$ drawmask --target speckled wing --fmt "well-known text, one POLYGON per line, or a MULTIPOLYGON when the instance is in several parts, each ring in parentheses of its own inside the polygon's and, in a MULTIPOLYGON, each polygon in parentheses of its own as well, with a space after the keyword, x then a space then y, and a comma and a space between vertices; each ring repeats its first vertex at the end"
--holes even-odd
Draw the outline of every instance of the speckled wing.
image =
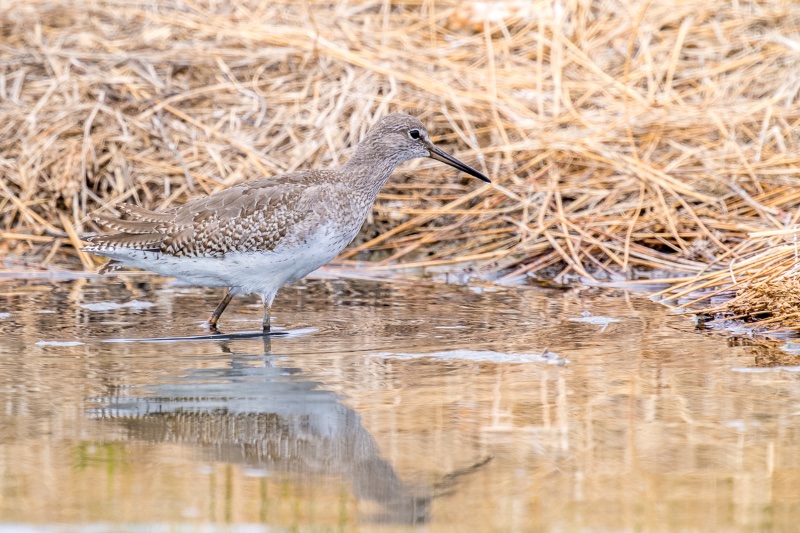
POLYGON ((105 250, 125 248, 160 252, 178 257, 219 257, 231 252, 268 251, 275 249, 313 208, 313 198, 321 183, 304 171, 273 178, 259 179, 191 201, 175 210, 162 213, 149 211, 136 206, 126 205, 119 208, 122 214, 119 218, 95 217, 97 223, 117 233, 94 237, 86 251, 101 253, 105 250))
POLYGON ((276 248, 296 224, 308 214, 308 209, 303 209, 303 196, 311 192, 308 185, 295 180, 282 179, 280 185, 270 180, 259 180, 193 201, 179 210, 162 245, 161 252, 180 257, 220 257, 230 252, 270 251, 276 248))

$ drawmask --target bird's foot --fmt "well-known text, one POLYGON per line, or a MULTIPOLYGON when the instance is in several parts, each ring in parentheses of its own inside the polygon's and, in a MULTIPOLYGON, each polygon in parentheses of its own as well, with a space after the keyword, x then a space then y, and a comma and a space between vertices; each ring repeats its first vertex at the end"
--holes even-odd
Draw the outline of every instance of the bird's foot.
POLYGON ((219 333, 220 333, 220 331, 218 327, 218 319, 212 316, 206 323, 205 325, 212 334, 219 333))

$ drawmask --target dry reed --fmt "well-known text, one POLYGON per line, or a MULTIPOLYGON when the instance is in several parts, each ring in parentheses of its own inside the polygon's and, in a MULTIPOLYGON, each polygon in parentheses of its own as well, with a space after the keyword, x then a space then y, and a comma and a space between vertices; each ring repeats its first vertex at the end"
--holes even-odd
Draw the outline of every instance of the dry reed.
MULTIPOLYGON (((442 135, 437 142, 493 177, 494 187, 453 179, 453 172, 426 162, 411 163, 383 192, 368 224, 339 262, 370 258, 370 268, 455 266, 504 283, 531 276, 615 280, 648 276, 651 270, 687 276, 727 266, 757 252, 776 253, 769 240, 748 239, 749 232, 786 230, 798 222, 800 191, 800 4, 792 0, 737 1, 601 2, 566 0, 486 2, 353 0, 348 2, 230 0, 161 1, 89 0, 67 4, 53 0, 9 0, 0 5, 0 252, 36 256, 43 265, 72 253, 80 236, 96 230, 86 215, 124 201, 159 209, 258 176, 341 163, 369 125, 391 110, 413 113, 442 135)), ((94 259, 83 255, 79 259, 88 268, 94 259)))
POLYGON ((759 332, 800 331, 800 228, 769 231, 751 234, 752 247, 759 250, 751 255, 730 260, 725 269, 713 270, 673 284, 660 294, 663 302, 668 305, 693 309, 712 318, 716 322, 726 323, 732 320, 746 324, 750 333, 759 332))

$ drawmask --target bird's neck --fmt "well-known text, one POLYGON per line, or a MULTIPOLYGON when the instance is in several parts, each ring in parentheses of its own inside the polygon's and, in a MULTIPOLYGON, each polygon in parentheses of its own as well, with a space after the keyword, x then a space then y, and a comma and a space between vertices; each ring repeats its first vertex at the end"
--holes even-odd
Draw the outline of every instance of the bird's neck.
POLYGON ((353 155, 342 168, 347 179, 354 189, 371 196, 373 201, 381 189, 388 181, 397 165, 402 162, 391 156, 384 156, 380 151, 364 149, 363 142, 356 149, 353 155))

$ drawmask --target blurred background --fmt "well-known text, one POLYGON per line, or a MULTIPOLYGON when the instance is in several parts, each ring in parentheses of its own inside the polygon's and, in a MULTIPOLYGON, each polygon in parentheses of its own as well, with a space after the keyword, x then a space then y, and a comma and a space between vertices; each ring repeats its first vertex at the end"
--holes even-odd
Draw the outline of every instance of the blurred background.
POLYGON ((430 161, 415 161, 403 167, 385 190, 357 241, 339 260, 371 260, 377 269, 399 263, 470 271, 488 280, 517 281, 533 278, 620 280, 651 276, 652 269, 685 276, 776 245, 776 239, 747 240, 748 232, 792 229, 797 217, 800 144, 800 4, 790 0, 738 1, 590 1, 586 0, 410 1, 90 1, 6 0, 0 7, 0 226, 7 269, 21 262, 94 268, 96 259, 74 251, 80 238, 97 230, 87 215, 127 201, 158 209, 258 176, 342 164, 367 128, 385 113, 401 111, 416 115, 436 134, 435 141, 492 177, 497 186, 481 188, 430 161))

